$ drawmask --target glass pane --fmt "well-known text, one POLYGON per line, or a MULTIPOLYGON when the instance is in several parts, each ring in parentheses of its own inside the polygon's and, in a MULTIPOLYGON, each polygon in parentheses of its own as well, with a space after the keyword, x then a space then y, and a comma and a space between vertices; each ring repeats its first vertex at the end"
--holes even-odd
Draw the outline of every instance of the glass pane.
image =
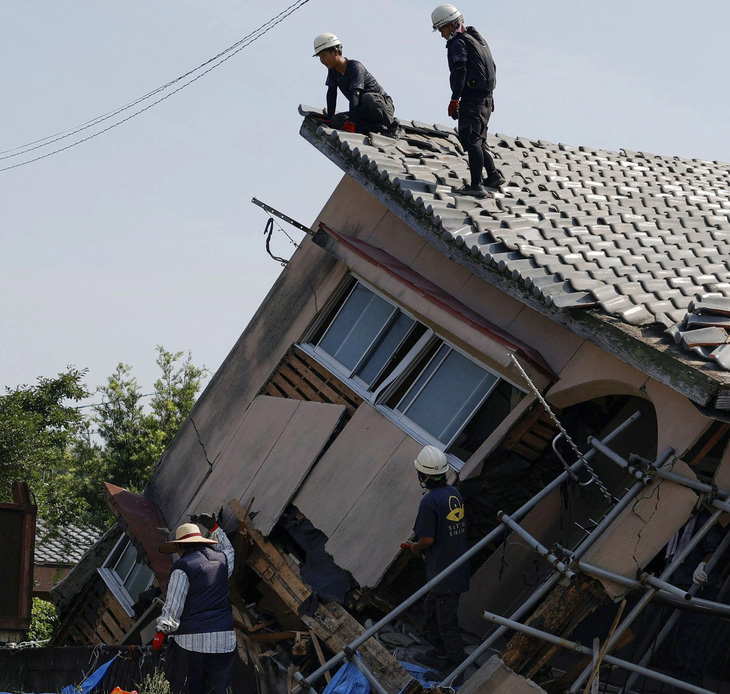
POLYGON ((127 541, 126 548, 125 546, 119 559, 113 567, 112 567, 119 577, 121 582, 125 581, 137 558, 137 552, 134 546, 131 542, 127 541))
POLYGON ((381 337, 378 345, 356 373, 363 380, 370 386, 398 347, 416 321, 399 312, 395 321, 381 337))
POLYGON ((449 442, 465 423, 498 378, 452 349, 433 372, 432 377, 427 381, 428 372, 433 363, 429 367, 416 381, 411 391, 404 400, 411 403, 403 411, 411 420, 443 442, 449 442))
POLYGON ((476 413, 460 433, 447 452, 455 455, 464 461, 468 459, 516 406, 526 394, 503 379, 493 390, 476 413))
POLYGON ((135 603, 138 601, 140 592, 146 589, 152 574, 151 570, 145 565, 141 563, 137 563, 123 585, 135 603))
POLYGON ((414 382, 413 386, 409 389, 402 401, 398 404, 397 409, 405 414, 416 396, 418 395, 420 390, 428 381, 436 370, 438 369, 449 352, 451 348, 446 345, 441 343, 432 359, 427 362, 424 369, 414 382))
POLYGON ((392 306, 361 285, 357 285, 339 313, 328 328, 318 346, 336 359, 348 369, 355 367, 394 311, 392 306))

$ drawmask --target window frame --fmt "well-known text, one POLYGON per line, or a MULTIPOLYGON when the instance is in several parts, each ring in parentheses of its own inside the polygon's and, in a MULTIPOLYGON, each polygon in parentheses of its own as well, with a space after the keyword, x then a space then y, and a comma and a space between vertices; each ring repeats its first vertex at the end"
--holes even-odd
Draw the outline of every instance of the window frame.
MULTIPOLYGON (((501 381, 505 381, 525 396, 529 395, 528 391, 501 373, 489 367, 421 322, 407 310, 384 295, 367 282, 354 275, 350 275, 333 294, 301 341, 297 346, 342 380, 360 397, 413 438, 425 445, 435 445, 446 450, 451 446, 498 386, 501 381), (415 381, 436 355, 443 344, 450 350, 442 360, 442 364, 452 351, 468 360, 488 373, 496 377, 494 382, 457 429, 448 442, 440 440, 413 421, 405 413, 385 404, 394 394, 400 385, 418 368, 415 381), (390 305, 393 309, 389 318, 368 346, 356 365, 351 370, 311 340, 320 332, 317 342, 321 342, 329 327, 337 318, 359 284, 390 305), (380 384, 374 390, 354 373, 372 352, 383 332, 397 320, 398 311, 415 322, 394 350, 373 382, 377 381, 407 337, 420 325, 425 331, 380 384), (437 342, 440 343, 432 357, 421 364, 426 354, 437 342), (331 311, 338 302, 342 302, 336 312, 331 311)), ((447 458, 453 469, 459 470, 467 462, 454 454, 446 452, 447 458)), ((430 381, 438 372, 440 365, 429 378, 430 381)), ((404 398, 411 390, 415 383, 403 394, 404 398)))
POLYGON ((137 564, 141 564, 150 571, 150 576, 145 587, 141 589, 139 593, 149 589, 155 579, 155 574, 141 559, 139 551, 135 547, 136 555, 135 560, 124 578, 115 570, 129 546, 133 545, 132 541, 126 534, 122 534, 105 560, 102 566, 96 569, 118 602, 130 617, 134 617, 133 606, 136 602, 124 584, 137 564))

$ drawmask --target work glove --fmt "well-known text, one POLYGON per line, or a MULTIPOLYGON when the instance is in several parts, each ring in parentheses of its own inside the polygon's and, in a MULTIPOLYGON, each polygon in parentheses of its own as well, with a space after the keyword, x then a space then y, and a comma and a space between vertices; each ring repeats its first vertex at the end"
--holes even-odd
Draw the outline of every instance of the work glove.
POLYGON ((342 126, 342 130, 352 133, 356 132, 355 128, 355 124, 350 121, 346 121, 342 126))
POLYGON ((700 562, 695 570, 693 574, 693 583, 697 585, 703 585, 708 581, 708 576, 705 570, 706 564, 705 562, 700 562))
POLYGON ((212 532, 219 527, 217 522, 220 518, 222 514, 222 507, 216 516, 216 513, 210 514, 202 514, 195 516, 191 516, 191 521, 201 525, 210 532, 212 532))
POLYGON ((154 637, 152 643, 152 647, 154 651, 158 652, 163 649, 164 641, 166 634, 161 632, 157 632, 154 637))
POLYGON ((454 120, 458 119, 459 104, 459 100, 450 100, 448 108, 448 115, 454 120))

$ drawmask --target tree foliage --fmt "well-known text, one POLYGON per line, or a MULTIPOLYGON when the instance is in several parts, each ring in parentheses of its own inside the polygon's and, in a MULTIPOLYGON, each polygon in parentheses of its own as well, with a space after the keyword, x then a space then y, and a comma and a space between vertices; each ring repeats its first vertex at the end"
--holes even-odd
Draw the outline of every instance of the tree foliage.
POLYGON ((76 405, 91 394, 83 382, 87 371, 71 368, 54 379, 39 378, 36 386, 21 386, 0 397, 0 500, 9 500, 12 481, 18 479, 29 482, 39 508, 39 515, 47 521, 52 531, 69 522, 104 528, 112 521, 106 502, 105 481, 138 492, 142 491, 161 455, 191 411, 208 369, 194 366, 190 353, 170 352, 158 345, 156 362, 161 372, 148 402, 129 365, 120 363, 104 384, 95 391, 102 401, 92 406, 86 415, 76 405))
POLYGON ((36 385, 6 389, 5 395, 0 397, 0 501, 11 501, 11 487, 14 480, 28 481, 41 515, 55 525, 65 522, 76 512, 67 503, 68 495, 73 492, 73 463, 71 451, 74 442, 83 425, 83 417, 74 405, 89 395, 83 381, 86 371, 70 367, 55 378, 39 378, 36 385))

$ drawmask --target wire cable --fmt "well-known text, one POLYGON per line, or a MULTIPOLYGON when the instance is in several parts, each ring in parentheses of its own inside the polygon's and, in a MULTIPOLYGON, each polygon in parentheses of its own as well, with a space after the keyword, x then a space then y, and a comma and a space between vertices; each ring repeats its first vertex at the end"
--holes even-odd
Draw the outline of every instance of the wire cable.
POLYGON ((0 172, 6 171, 26 165, 57 154, 90 140, 116 127, 141 114, 192 84, 225 62, 263 36, 289 16, 309 2, 311 0, 297 0, 293 4, 237 42, 192 70, 126 105, 113 111, 93 119, 75 128, 52 135, 15 148, 0 152, 0 161, 20 156, 63 140, 113 118, 149 99, 208 66, 208 68, 176 89, 139 110, 99 131, 65 146, 25 161, 2 168, 0 172))

